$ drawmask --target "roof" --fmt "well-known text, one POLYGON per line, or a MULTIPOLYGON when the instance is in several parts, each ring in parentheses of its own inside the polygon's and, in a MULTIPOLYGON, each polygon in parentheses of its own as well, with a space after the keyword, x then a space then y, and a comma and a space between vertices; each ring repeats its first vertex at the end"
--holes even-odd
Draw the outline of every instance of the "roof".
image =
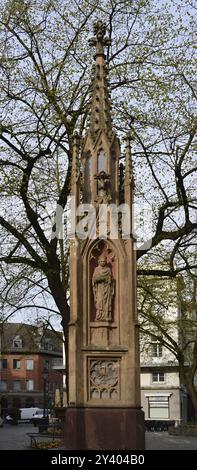
POLYGON ((44 325, 32 325, 21 323, 11 323, 7 322, 0 325, 1 331, 1 353, 26 352, 42 353, 54 355, 62 355, 62 333, 51 330, 44 325))

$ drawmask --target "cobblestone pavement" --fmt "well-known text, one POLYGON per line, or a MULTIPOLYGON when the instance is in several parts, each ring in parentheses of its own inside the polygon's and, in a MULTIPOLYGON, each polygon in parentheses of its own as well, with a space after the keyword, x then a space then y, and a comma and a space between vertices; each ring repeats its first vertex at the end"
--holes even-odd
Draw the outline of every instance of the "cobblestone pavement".
POLYGON ((30 440, 28 436, 27 435, 28 432, 35 432, 36 428, 33 425, 29 424, 20 424, 15 426, 10 424, 6 424, 1 428, 0 429, 0 450, 21 450, 28 449, 29 447, 30 440))
POLYGON ((149 450, 197 450, 197 439, 196 437, 188 436, 173 436, 168 434, 168 432, 146 432, 146 449, 149 450))
MULTIPOLYGON (((197 438, 195 437, 171 436, 166 432, 146 432, 146 450, 197 450, 197 438)), ((28 449, 30 442, 27 433, 38 432, 38 428, 36 428, 30 424, 20 424, 17 426, 12 426, 7 424, 2 428, 0 428, 0 450, 21 450, 28 449)))

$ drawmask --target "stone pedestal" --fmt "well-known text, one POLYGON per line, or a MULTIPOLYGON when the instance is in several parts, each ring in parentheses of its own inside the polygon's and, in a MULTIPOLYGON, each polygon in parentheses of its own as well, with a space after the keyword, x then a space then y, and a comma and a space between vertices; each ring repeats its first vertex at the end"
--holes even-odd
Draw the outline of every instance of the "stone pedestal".
POLYGON ((134 450, 143 450, 145 446, 144 419, 144 414, 140 408, 111 408, 107 407, 97 408, 96 407, 92 408, 69 407, 66 411, 65 427, 64 432, 64 444, 66 450, 134 450))

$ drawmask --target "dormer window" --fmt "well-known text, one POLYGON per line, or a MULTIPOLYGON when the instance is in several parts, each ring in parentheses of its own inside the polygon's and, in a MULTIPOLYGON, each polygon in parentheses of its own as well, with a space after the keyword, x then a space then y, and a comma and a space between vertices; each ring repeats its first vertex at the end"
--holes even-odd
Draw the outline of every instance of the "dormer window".
POLYGON ((152 356, 155 357, 162 357, 163 353, 163 351, 162 344, 158 342, 153 342, 152 345, 152 356))
POLYGON ((13 340, 13 348, 21 348, 23 347, 23 343, 22 338, 18 335, 19 336, 15 336, 15 338, 13 340))
POLYGON ((50 342, 46 341, 42 341, 40 344, 40 349, 43 349, 47 351, 51 351, 53 350, 53 346, 50 342))

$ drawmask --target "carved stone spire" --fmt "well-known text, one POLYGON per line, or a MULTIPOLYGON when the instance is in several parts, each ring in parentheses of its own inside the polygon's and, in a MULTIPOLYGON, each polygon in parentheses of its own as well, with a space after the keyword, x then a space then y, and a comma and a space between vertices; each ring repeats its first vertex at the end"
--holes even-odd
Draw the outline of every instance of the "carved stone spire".
POLYGON ((120 152, 120 147, 118 138, 112 128, 111 107, 108 87, 107 72, 107 68, 104 51, 104 47, 112 42, 105 36, 106 30, 106 26, 102 21, 97 21, 94 25, 94 32, 95 36, 89 41, 90 45, 96 47, 95 59, 97 63, 93 66, 91 86, 91 103, 89 117, 89 123, 87 132, 83 142, 82 153, 82 172, 84 176, 84 193, 83 202, 87 203, 92 202, 97 208, 100 203, 108 204, 109 202, 118 203, 118 164, 120 152))
MULTIPOLYGON (((106 26, 99 20, 94 26, 95 37, 91 40, 91 44, 96 47, 96 62, 92 82, 92 100, 90 116, 90 126, 84 137, 80 155, 80 171, 83 179, 81 200, 85 205, 80 205, 80 211, 76 212, 76 206, 70 211, 71 221, 76 229, 70 241, 70 320, 68 324, 68 352, 67 356, 68 404, 65 416, 65 430, 64 441, 67 449, 96 449, 105 450, 144 449, 144 417, 140 402, 139 328, 137 320, 136 261, 134 246, 134 239, 131 233, 132 209, 132 175, 130 138, 126 144, 125 168, 119 164, 120 154, 120 144, 116 133, 112 131, 104 48, 109 42, 105 36, 106 26), (130 207, 119 207, 120 202, 125 201, 130 207)), ((79 154, 79 145, 77 135, 73 142, 72 195, 78 194, 80 176, 78 168, 79 154)))
POLYGON ((96 47, 96 52, 94 57, 96 62, 92 69, 92 76, 91 91, 92 97, 91 102, 91 106, 89 118, 89 131, 94 142, 96 141, 102 131, 104 131, 109 141, 111 141, 113 133, 112 130, 112 121, 110 109, 110 96, 108 88, 108 83, 107 76, 108 72, 106 62, 105 60, 104 47, 111 44, 111 40, 105 36, 106 32, 106 25, 102 21, 98 21, 94 23, 94 32, 95 36, 89 40, 89 45, 96 47))

